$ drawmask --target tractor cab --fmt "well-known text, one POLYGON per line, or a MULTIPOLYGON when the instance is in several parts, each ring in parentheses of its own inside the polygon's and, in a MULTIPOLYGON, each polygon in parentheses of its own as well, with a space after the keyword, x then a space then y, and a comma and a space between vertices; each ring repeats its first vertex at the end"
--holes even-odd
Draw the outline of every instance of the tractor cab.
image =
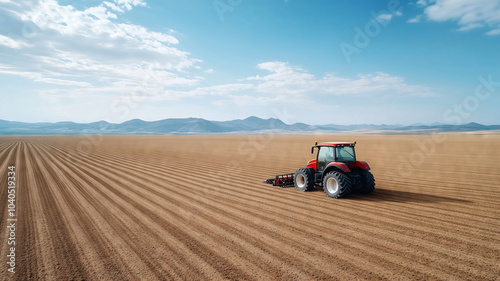
POLYGON ((351 143, 337 142, 328 142, 326 143, 316 143, 311 149, 311 153, 314 153, 314 149, 318 148, 317 158, 315 159, 316 165, 315 172, 323 172, 327 165, 333 162, 339 162, 349 166, 354 166, 356 160, 354 147, 356 142, 351 143))
POLYGON ((354 167, 356 164, 355 146, 356 142, 331 142, 317 143, 311 148, 311 153, 314 153, 314 149, 318 147, 318 151, 316 159, 310 160, 307 166, 308 167, 314 168, 315 171, 320 173, 324 171, 326 167, 330 164, 337 163, 337 165, 349 167, 354 167))

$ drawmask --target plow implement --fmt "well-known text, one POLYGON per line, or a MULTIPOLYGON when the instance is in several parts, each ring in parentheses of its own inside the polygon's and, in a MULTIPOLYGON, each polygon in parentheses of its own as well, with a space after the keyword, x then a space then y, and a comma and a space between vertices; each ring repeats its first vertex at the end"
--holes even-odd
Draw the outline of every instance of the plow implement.
POLYGON ((264 183, 270 184, 274 186, 285 187, 294 186, 294 174, 292 173, 290 174, 276 175, 275 178, 271 178, 264 181, 264 183))

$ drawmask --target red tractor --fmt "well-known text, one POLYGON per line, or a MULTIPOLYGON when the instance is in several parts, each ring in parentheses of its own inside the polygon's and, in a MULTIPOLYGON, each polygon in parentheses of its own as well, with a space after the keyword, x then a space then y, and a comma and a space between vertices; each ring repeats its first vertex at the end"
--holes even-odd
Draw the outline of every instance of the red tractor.
POLYGON ((266 183, 282 187, 294 185, 298 190, 305 191, 313 190, 316 186, 322 186, 324 191, 329 197, 336 198, 346 197, 352 192, 364 194, 372 193, 375 187, 375 180, 367 163, 363 161, 357 161, 354 148, 357 141, 352 142, 332 142, 316 143, 311 149, 311 153, 314 153, 314 149, 318 148, 317 158, 309 161, 306 168, 300 168, 293 174, 278 175, 274 178, 265 180, 266 183))

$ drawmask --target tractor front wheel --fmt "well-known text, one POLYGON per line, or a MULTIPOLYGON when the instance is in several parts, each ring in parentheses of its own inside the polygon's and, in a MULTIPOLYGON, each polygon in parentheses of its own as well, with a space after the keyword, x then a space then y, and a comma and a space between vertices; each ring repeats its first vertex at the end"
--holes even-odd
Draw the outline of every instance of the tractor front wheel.
POLYGON ((334 198, 338 198, 347 197, 351 192, 351 183, 348 177, 344 174, 336 171, 331 172, 327 173, 323 180, 323 188, 325 193, 330 197, 334 198))
POLYGON ((294 184, 296 188, 297 189, 301 191, 308 191, 313 189, 314 187, 314 183, 313 174, 309 168, 301 168, 296 171, 294 177, 294 184))

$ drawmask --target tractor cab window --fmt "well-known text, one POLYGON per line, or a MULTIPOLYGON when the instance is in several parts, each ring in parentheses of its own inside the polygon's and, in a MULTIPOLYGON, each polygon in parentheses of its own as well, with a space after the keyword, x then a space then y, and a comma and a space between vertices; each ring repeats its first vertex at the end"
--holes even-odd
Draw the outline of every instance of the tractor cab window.
POLYGON ((334 147, 333 147, 324 146, 319 148, 319 150, 317 158, 317 170, 318 172, 322 172, 328 163, 335 161, 335 154, 334 147))
POLYGON ((350 146, 347 146, 343 147, 336 147, 337 159, 337 161, 342 162, 354 162, 355 160, 355 156, 354 147, 350 146))

